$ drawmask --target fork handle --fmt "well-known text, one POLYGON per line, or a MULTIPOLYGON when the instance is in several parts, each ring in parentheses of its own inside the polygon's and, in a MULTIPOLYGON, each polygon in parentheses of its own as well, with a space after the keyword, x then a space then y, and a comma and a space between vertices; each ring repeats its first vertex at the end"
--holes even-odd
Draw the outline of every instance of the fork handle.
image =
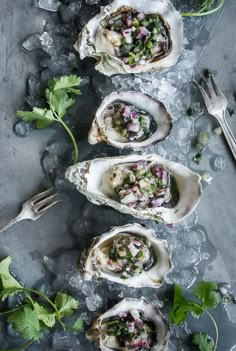
POLYGON ((4 231, 19 221, 21 221, 23 219, 19 214, 18 216, 9 221, 7 224, 1 227, 0 228, 0 232, 3 232, 4 231))
POLYGON ((219 116, 216 116, 219 122, 226 139, 233 155, 236 161, 236 141, 234 136, 226 120, 225 115, 226 114, 223 114, 223 118, 219 118, 219 116))

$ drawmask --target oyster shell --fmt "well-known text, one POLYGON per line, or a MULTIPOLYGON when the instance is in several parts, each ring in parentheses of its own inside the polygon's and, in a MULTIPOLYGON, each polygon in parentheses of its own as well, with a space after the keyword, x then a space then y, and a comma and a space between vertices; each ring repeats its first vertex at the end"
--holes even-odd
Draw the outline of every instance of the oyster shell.
POLYGON ((145 350, 162 351, 166 350, 168 342, 169 332, 169 325, 165 318, 157 307, 149 302, 143 297, 139 299, 131 298, 126 298, 124 299, 109 310, 95 319, 92 325, 86 334, 87 338, 97 343, 101 350, 105 351, 116 350, 121 350, 126 351, 130 350, 130 342, 132 343, 132 351, 140 350, 143 346, 145 350), (141 333, 134 339, 128 342, 123 337, 121 342, 118 336, 108 335, 108 331, 111 335, 108 322, 118 320, 123 317, 122 321, 125 321, 125 316, 128 314, 131 319, 141 323, 141 333), (145 326, 148 324, 154 332, 151 335, 145 332, 145 326))
POLYGON ((95 144, 101 142, 105 142, 121 149, 125 148, 142 149, 153 145, 166 138, 170 133, 172 126, 172 119, 162 103, 145 94, 131 91, 127 91, 125 92, 116 92, 112 93, 105 98, 97 111, 89 133, 89 144, 95 144), (120 123, 124 123, 123 130, 120 126, 120 123), (127 131, 127 135, 123 134, 127 131), (115 122, 117 125, 113 126, 115 122))
POLYGON ((171 256, 166 241, 154 236, 154 230, 146 228, 139 224, 128 224, 120 227, 114 227, 110 230, 99 237, 94 238, 89 248, 83 252, 81 260, 81 270, 83 275, 86 280, 91 280, 93 276, 107 279, 114 282, 137 288, 148 287, 159 288, 165 280, 166 275, 172 268, 171 256), (115 252, 121 259, 117 260, 111 260, 110 256, 116 246, 117 248, 115 252), (132 254, 132 264, 130 264, 126 258, 122 258, 126 254, 132 254), (124 250, 124 244, 122 247, 122 240, 125 240, 126 249, 128 241, 129 250, 124 250), (131 271, 132 274, 127 273, 131 271))
POLYGON ((175 65, 184 49, 183 30, 183 22, 180 13, 175 10, 170 0, 155 0, 130 0, 126 1, 122 0, 114 0, 111 4, 101 8, 100 13, 91 19, 82 30, 75 45, 76 50, 80 53, 81 60, 88 56, 93 57, 97 60, 96 69, 105 75, 135 73, 160 70, 175 65), (153 26, 159 30, 154 32, 146 27, 140 19, 137 29, 141 28, 140 33, 135 32, 135 26, 127 24, 126 30, 134 32, 134 48, 137 47, 136 41, 145 42, 144 51, 145 54, 141 54, 141 48, 139 56, 130 56, 129 52, 133 52, 133 48, 128 51, 128 46, 130 41, 130 37, 120 33, 121 28, 116 29, 116 22, 113 27, 109 22, 119 21, 123 14, 134 16, 137 22, 137 17, 143 14, 153 18, 157 18, 158 24, 153 26), (154 34, 155 40, 150 44, 146 44, 151 35, 152 39, 154 34), (147 56, 145 51, 149 46, 152 53, 147 56), (127 61, 129 57, 134 57, 135 62, 127 61), (126 46, 120 47, 125 39, 126 46))
POLYGON ((76 185, 77 189, 87 197, 92 202, 99 205, 104 204, 108 205, 121 212, 129 214, 139 218, 150 219, 167 223, 176 223, 180 221, 194 210, 200 201, 202 190, 200 181, 201 177, 184 166, 175 162, 167 160, 155 154, 145 155, 134 155, 103 158, 78 163, 68 168, 65 175, 68 180, 76 185), (147 168, 158 164, 162 167, 165 173, 165 184, 169 184, 170 178, 173 189, 166 185, 161 194, 162 199, 156 203, 154 207, 147 208, 139 206, 138 208, 130 206, 132 201, 124 198, 123 201, 119 199, 117 194, 113 188, 119 186, 119 180, 122 183, 122 170, 131 167, 139 162, 146 162, 147 168), (116 175, 119 179, 111 179, 111 171, 116 168, 116 175))

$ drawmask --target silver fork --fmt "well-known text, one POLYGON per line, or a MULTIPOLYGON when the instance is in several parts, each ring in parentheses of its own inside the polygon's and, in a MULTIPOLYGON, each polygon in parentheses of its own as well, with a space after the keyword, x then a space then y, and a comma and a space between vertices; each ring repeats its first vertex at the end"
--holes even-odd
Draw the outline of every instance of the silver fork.
POLYGON ((213 77, 211 75, 210 80, 211 78, 212 89, 206 80, 202 79, 200 84, 194 80, 195 85, 197 86, 201 93, 203 97, 208 113, 214 116, 218 121, 221 127, 226 139, 236 161, 236 139, 233 134, 227 122, 226 117, 227 101, 225 97, 221 91, 216 84, 213 77))
POLYGON ((4 231, 5 230, 14 224, 22 220, 26 219, 35 220, 42 216, 42 215, 55 205, 62 200, 57 200, 53 202, 50 201, 58 194, 56 194, 50 195, 54 189, 55 188, 51 188, 47 190, 32 197, 22 204, 22 209, 18 216, 13 219, 7 224, 2 227, 0 227, 0 232, 4 231))

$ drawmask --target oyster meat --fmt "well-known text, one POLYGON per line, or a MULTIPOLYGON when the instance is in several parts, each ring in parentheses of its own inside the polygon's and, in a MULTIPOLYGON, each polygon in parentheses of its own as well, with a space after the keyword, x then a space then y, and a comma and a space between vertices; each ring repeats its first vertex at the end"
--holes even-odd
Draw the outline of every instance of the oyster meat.
POLYGON ((93 276, 107 279, 114 282, 137 288, 148 287, 159 288, 164 281, 166 275, 172 268, 171 257, 166 241, 154 236, 154 230, 145 227, 139 224, 130 224, 120 227, 114 227, 109 231, 98 237, 94 238, 90 247, 83 252, 80 267, 83 275, 86 280, 91 280, 93 276))
POLYGON ((104 99, 97 111, 89 133, 89 144, 95 144, 101 142, 105 142, 119 148, 125 148, 142 149, 151 146, 164 139, 169 135, 172 127, 172 120, 162 103, 145 94, 129 91, 124 92, 116 92, 112 93, 104 99))
POLYGON ((159 156, 154 154, 148 155, 135 155, 102 158, 79 163, 68 168, 66 172, 66 178, 77 186, 78 190, 87 196, 90 201, 96 204, 106 204, 124 213, 127 213, 139 218, 151 219, 169 224, 178 222, 191 213, 199 203, 202 191, 201 185, 200 181, 201 177, 184 166, 175 162, 164 159, 159 156))
POLYGON ((126 1, 122 0, 114 0, 111 4, 101 8, 100 13, 91 19, 82 30, 75 45, 82 59, 88 56, 93 57, 97 60, 96 69, 106 75, 147 72, 148 71, 160 70, 175 64, 184 49, 183 30, 183 22, 180 13, 175 10, 170 0, 138 0, 130 0, 126 1))
POLYGON ((118 350, 127 351, 131 350, 135 351, 142 350, 164 351, 167 347, 169 332, 169 326, 166 320, 157 307, 149 302, 143 297, 139 299, 131 298, 126 298, 124 299, 112 308, 97 318, 93 323, 86 335, 88 339, 96 342, 102 351, 118 350))

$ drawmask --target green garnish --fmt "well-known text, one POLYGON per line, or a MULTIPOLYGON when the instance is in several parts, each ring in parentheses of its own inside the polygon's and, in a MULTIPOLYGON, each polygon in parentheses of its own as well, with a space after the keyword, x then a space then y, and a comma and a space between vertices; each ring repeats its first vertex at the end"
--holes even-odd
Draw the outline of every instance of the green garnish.
POLYGON ((186 109, 186 113, 189 117, 193 116, 193 112, 194 112, 192 108, 190 106, 186 109))
POLYGON ((189 314, 196 318, 198 318, 206 313, 213 323, 215 328, 216 336, 215 343, 211 337, 204 333, 198 333, 193 335, 193 343, 198 346, 200 351, 216 351, 218 342, 218 328, 216 322, 208 310, 216 308, 220 301, 220 296, 218 292, 217 293, 218 288, 216 283, 209 281, 202 281, 197 284, 193 290, 193 295, 201 302, 192 301, 194 300, 186 299, 183 295, 182 288, 178 285, 175 286, 174 298, 174 302, 172 310, 170 314, 170 321, 174 324, 179 325, 186 320, 189 314))
POLYGON ((59 78, 56 78, 50 81, 48 87, 45 92, 46 103, 47 107, 43 108, 34 107, 32 111, 17 111, 17 116, 27 122, 36 122, 36 127, 41 129, 49 127, 52 123, 57 122, 61 124, 65 128, 71 139, 73 143, 74 149, 74 163, 78 162, 78 147, 74 136, 70 129, 67 125, 63 120, 69 108, 75 104, 75 100, 70 97, 74 94, 79 95, 81 91, 76 88, 80 85, 81 80, 79 76, 72 75, 68 76, 63 76, 59 78))
POLYGON ((209 15, 216 12, 221 9, 224 4, 225 0, 220 0, 220 3, 219 0, 199 0, 199 10, 198 10, 195 12, 185 12, 180 14, 184 17, 197 16, 204 16, 209 15))
POLYGON ((198 346, 200 351, 214 351, 214 342, 212 338, 207 334, 203 333, 195 333, 192 338, 192 341, 194 345, 198 346))
MULTIPOLYGON (((12 259, 10 256, 0 262, 0 300, 5 301, 9 296, 18 295, 23 296, 23 301, 13 309, 2 312, 0 312, 0 316, 6 316, 8 324, 11 324, 13 329, 21 335, 27 342, 19 348, 13 349, 10 351, 20 350, 24 350, 36 341, 38 341, 42 338, 45 331, 54 327, 58 323, 60 324, 63 330, 80 332, 83 327, 83 321, 79 317, 74 324, 70 328, 63 319, 72 316, 78 308, 79 302, 69 295, 61 292, 57 293, 54 299, 52 299, 40 291, 23 287, 12 275, 9 270, 12 259)), ((0 350, 4 351, 8 350, 0 350)))
POLYGON ((201 152, 197 153, 193 158, 193 161, 198 164, 200 164, 201 159, 202 161, 203 154, 201 152))
POLYGON ((209 79, 210 78, 213 76, 213 72, 209 69, 205 69, 207 70, 204 70, 203 75, 204 73, 205 78, 209 79))

